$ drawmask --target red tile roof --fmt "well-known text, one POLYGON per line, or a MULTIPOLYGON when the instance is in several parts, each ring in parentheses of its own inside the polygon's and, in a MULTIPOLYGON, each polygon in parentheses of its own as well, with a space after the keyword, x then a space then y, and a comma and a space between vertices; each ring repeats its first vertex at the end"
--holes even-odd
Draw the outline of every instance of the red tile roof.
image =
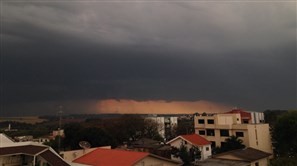
POLYGON ((108 166, 130 166, 137 163, 139 161, 149 155, 149 153, 142 152, 128 151, 119 150, 113 149, 101 149, 99 148, 81 157, 74 160, 73 162, 77 163, 90 165, 95 166, 103 166, 101 165, 108 166))
POLYGON ((210 142, 206 139, 196 134, 192 134, 190 135, 183 135, 179 136, 181 137, 189 142, 190 142, 194 145, 200 146, 203 145, 208 145, 212 143, 210 142))
POLYGON ((240 109, 234 109, 228 112, 225 113, 239 113, 240 114, 242 119, 251 119, 251 113, 244 111, 240 109))

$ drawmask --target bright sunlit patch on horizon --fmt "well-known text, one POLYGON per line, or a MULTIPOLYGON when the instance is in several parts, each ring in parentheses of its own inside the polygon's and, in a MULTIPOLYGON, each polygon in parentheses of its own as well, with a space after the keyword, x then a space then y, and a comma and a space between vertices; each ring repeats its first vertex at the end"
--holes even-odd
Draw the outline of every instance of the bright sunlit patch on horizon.
POLYGON ((139 101, 124 99, 119 100, 111 99, 103 100, 97 102, 96 106, 97 110, 97 113, 119 113, 123 114, 127 113, 144 114, 174 114, 193 113, 198 112, 203 113, 201 112, 213 113, 230 111, 233 107, 222 104, 201 100, 199 101, 172 101, 168 102, 163 100, 157 100, 139 101))

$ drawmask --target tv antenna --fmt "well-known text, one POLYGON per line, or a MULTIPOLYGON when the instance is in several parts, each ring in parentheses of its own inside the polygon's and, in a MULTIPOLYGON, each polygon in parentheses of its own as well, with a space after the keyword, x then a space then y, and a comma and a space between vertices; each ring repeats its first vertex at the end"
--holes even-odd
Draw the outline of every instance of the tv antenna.
POLYGON ((79 146, 85 150, 85 149, 89 149, 91 146, 91 144, 89 142, 85 141, 80 141, 79 144, 79 146))
POLYGON ((59 121, 58 136, 58 152, 60 152, 61 142, 61 134, 62 136, 61 131, 61 124, 62 116, 63 110, 62 112, 63 108, 63 105, 62 107, 60 104, 58 113, 59 117, 59 121))

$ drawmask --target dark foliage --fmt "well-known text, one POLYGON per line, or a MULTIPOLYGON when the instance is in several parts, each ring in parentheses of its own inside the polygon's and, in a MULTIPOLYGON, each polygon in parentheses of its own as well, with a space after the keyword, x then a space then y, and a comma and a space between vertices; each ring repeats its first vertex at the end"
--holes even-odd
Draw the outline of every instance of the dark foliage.
POLYGON ((290 111, 278 117, 277 121, 274 126, 272 134, 274 141, 276 142, 275 145, 277 156, 286 157, 297 157, 297 130, 297 111, 290 111))

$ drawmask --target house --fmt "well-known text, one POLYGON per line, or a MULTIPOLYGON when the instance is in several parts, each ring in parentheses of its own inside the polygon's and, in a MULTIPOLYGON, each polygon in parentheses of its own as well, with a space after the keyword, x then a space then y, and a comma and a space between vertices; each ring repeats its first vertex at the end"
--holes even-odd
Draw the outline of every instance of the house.
POLYGON ((181 165, 181 163, 176 161, 175 161, 145 152, 141 152, 129 151, 114 149, 106 149, 98 148, 78 158, 73 161, 74 164, 80 164, 96 166, 119 166, 117 165, 124 166, 149 166, 153 165, 172 166, 181 165))
MULTIPOLYGON (((195 133, 203 137, 212 142, 212 147, 220 147, 224 146, 226 138, 230 137, 232 134, 240 138, 243 142, 246 147, 251 147, 269 153, 273 153, 272 146, 271 137, 269 128, 269 124, 261 123, 253 123, 261 120, 253 120, 254 115, 238 110, 234 110, 231 112, 218 114, 202 115, 196 115, 194 118, 194 123, 195 133)), ((259 115, 254 117, 260 117, 259 115)))
MULTIPOLYGON (((178 148, 182 145, 186 146, 188 150, 192 148, 193 147, 198 147, 201 152, 201 160, 204 160, 210 157, 211 155, 211 142, 210 142, 206 139, 196 134, 192 134, 188 135, 181 135, 167 142, 167 144, 169 144, 174 147, 178 148)), ((179 160, 173 156, 172 155, 172 159, 179 160)))
POLYGON ((245 149, 241 149, 230 151, 213 156, 212 158, 204 161, 198 162, 198 166, 235 166, 233 165, 240 166, 267 166, 269 162, 269 156, 273 155, 253 148, 243 148, 245 149))
POLYGON ((0 134, 0 165, 5 166, 13 165, 32 166, 38 165, 57 166, 57 165, 62 166, 71 166, 67 162, 62 159, 51 147, 32 142, 15 142, 8 137, 4 134, 0 134))

